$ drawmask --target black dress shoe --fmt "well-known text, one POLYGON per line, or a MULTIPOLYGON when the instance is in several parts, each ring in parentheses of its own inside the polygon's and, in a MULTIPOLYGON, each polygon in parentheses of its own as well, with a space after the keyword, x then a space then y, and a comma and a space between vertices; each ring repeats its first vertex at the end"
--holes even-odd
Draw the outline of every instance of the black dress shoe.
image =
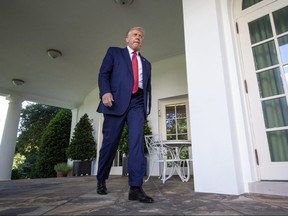
POLYGON ((143 191, 142 187, 130 187, 129 196, 128 200, 137 200, 144 203, 153 203, 154 201, 152 197, 147 196, 145 192, 143 191))
POLYGON ((107 189, 105 180, 103 181, 98 181, 97 184, 97 193, 101 195, 106 195, 107 193, 107 189))

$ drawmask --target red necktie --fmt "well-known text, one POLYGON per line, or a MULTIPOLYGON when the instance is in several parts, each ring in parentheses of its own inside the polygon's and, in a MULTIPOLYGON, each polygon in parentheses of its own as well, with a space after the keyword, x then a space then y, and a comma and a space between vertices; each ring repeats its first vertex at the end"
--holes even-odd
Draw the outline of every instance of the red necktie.
POLYGON ((133 75, 134 81, 132 93, 134 94, 135 93, 138 91, 138 64, 136 51, 134 51, 132 57, 132 63, 133 75))

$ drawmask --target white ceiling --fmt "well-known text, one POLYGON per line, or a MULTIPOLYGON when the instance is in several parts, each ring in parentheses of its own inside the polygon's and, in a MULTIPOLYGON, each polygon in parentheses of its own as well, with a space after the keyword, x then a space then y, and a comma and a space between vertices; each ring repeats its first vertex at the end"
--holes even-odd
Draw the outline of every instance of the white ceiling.
POLYGON ((113 0, 7 0, 1 0, 0 5, 0 95, 22 95, 27 100, 61 107, 74 108, 81 104, 85 96, 92 90, 97 87, 97 76, 103 58, 108 47, 113 46, 125 47, 125 36, 127 29, 133 26, 142 26, 146 31, 145 39, 141 51, 142 55, 153 62, 184 53, 184 40, 182 0, 134 0, 133 4, 126 6, 117 5, 113 0), (61 51, 63 55, 56 59, 48 58, 46 51, 50 47, 61 51), (24 79, 25 83, 21 86, 16 86, 10 81, 14 78, 24 79))

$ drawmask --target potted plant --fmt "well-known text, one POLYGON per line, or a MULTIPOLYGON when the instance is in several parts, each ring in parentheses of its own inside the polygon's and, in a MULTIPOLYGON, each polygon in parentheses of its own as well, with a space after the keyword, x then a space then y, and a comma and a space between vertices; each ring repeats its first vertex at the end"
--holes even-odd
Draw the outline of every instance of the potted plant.
POLYGON ((68 163, 61 162, 63 163, 59 163, 54 166, 54 170, 56 171, 57 175, 57 177, 61 177, 72 176, 72 173, 73 167, 67 164, 68 163))
MULTIPOLYGON (((128 174, 128 128, 126 124, 125 125, 123 131, 121 135, 119 147, 120 154, 122 154, 123 155, 122 160, 122 174, 123 176, 127 176, 128 174)), ((149 126, 148 121, 149 120, 145 120, 144 125, 144 136, 147 135, 151 135, 152 134, 151 129, 149 126)), ((144 153, 147 153, 148 151, 146 146, 145 143, 144 144, 144 153)), ((144 142, 144 138, 143 136, 143 142, 144 142)))
POLYGON ((96 158, 96 143, 92 134, 93 130, 92 125, 89 119, 87 114, 85 113, 80 119, 78 123, 76 124, 71 140, 70 144, 67 149, 66 154, 67 152, 67 157, 73 160, 73 175, 77 176, 84 175, 91 175, 91 161, 96 158))

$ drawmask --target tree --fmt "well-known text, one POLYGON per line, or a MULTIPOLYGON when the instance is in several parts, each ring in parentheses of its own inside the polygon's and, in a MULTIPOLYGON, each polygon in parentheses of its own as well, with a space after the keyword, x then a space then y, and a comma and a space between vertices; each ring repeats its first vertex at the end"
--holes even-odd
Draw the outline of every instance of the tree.
POLYGON ((47 126, 51 120, 62 108, 39 104, 29 104, 25 108, 21 110, 20 119, 19 136, 17 140, 17 152, 21 153, 21 154, 26 156, 27 153, 35 154, 38 150, 40 143, 42 135, 47 126))
POLYGON ((55 177, 56 173, 53 167, 58 163, 67 162, 66 150, 69 145, 72 115, 71 110, 62 109, 50 122, 43 135, 41 138, 41 143, 39 151, 36 162, 36 171, 37 177, 45 178, 50 177, 55 177))
MULTIPOLYGON (((17 173, 17 177, 18 178, 29 178, 33 177, 33 173, 35 168, 36 157, 38 153, 39 147, 41 142, 41 138, 46 128, 51 120, 62 108, 40 104, 31 103, 21 110, 20 118, 19 131, 19 135, 17 139, 15 155, 18 158, 25 158, 25 160, 12 170, 12 173, 17 173)), ((16 178, 16 177, 12 176, 12 179, 16 178)))
POLYGON ((68 158, 70 158, 74 160, 79 160, 83 161, 86 160, 90 160, 96 157, 96 143, 92 134, 93 130, 92 126, 87 114, 85 113, 80 119, 78 123, 76 124, 72 137, 71 142, 67 150, 67 154, 68 158))

